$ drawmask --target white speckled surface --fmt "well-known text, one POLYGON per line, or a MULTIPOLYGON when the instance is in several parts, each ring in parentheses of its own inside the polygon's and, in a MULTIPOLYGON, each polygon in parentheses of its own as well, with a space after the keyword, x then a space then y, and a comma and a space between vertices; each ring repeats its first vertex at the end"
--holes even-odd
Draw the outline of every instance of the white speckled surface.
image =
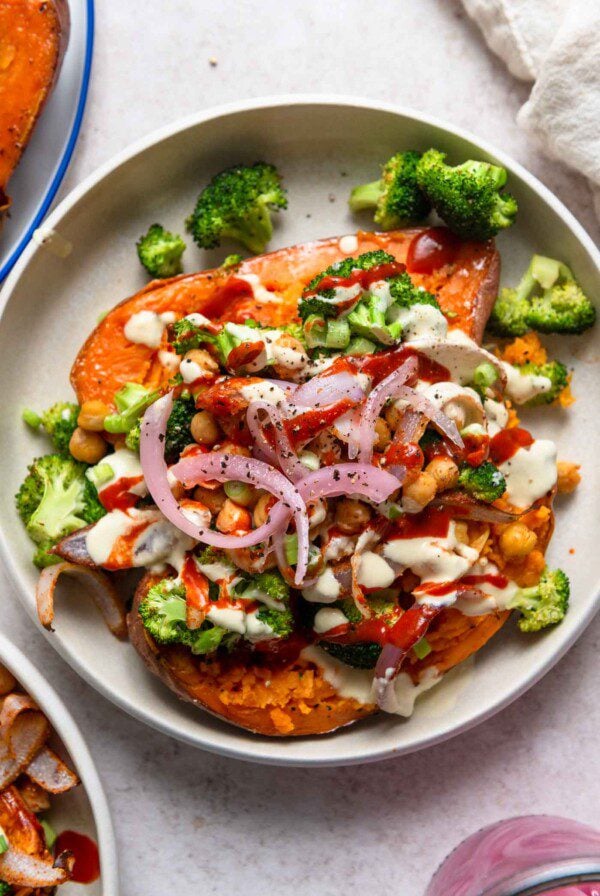
MULTIPOLYGON (((333 770, 301 770, 252 766, 211 756, 178 744, 126 717, 80 681, 33 628, 2 577, 2 627, 46 673, 80 723, 106 785, 120 845, 123 892, 129 896, 160 892, 220 894, 241 889, 250 893, 275 890, 282 896, 345 896, 391 890, 403 896, 420 896, 437 863, 462 837, 486 823, 505 816, 534 811, 570 815, 586 822, 598 822, 597 750, 600 716, 596 698, 600 624, 597 619, 565 659, 536 687, 507 710, 474 731, 421 754, 373 766, 333 770)), ((512 79, 487 51, 457 0, 376 0, 367 6, 355 0, 323 4, 310 0, 261 0, 151 0, 98 0, 95 62, 88 108, 78 149, 60 195, 133 139, 194 110, 244 97, 296 92, 352 93, 410 105, 454 122, 499 145, 537 174, 572 209, 596 239, 598 234, 586 182, 544 159, 518 131, 513 119, 528 90, 512 79)))

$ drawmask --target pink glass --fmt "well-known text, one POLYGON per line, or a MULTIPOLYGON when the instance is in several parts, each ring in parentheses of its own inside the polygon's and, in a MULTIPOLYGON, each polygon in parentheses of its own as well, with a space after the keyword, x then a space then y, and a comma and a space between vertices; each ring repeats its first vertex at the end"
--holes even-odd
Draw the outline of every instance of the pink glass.
POLYGON ((508 819, 484 828, 463 841, 441 864, 430 883, 425 896, 534 896, 539 893, 548 896, 600 896, 600 832, 573 820, 541 815, 508 819))

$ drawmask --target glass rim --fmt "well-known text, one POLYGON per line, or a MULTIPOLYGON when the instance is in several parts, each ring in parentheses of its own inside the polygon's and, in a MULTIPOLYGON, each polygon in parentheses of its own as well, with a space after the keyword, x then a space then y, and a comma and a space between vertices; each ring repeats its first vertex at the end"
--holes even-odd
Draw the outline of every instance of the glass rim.
POLYGON ((535 867, 506 878, 491 887, 481 891, 480 896, 543 896, 561 887, 583 884, 596 884, 600 887, 600 855, 582 856, 573 859, 565 859, 535 867))

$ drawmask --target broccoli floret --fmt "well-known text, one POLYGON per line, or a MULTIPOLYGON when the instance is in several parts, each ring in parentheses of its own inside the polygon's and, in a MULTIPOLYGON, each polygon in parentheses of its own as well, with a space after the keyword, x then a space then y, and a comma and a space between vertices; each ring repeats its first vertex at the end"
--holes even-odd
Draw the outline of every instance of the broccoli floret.
POLYGON ((354 188, 350 196, 349 204, 352 211, 358 211, 375 208, 374 220, 384 231, 421 221, 428 215, 431 206, 417 184, 416 171, 421 154, 415 151, 398 152, 383 166, 381 180, 354 188))
POLYGON ((218 246, 223 238, 230 238, 239 241, 253 253, 263 252, 272 235, 271 209, 287 208, 287 201, 276 167, 262 162, 258 162, 251 166, 235 166, 217 174, 199 196, 194 211, 187 220, 187 226, 197 244, 205 249, 218 246))
POLYGON ((242 263, 243 259, 241 255, 236 253, 232 253, 226 257, 220 266, 223 269, 228 270, 232 270, 237 268, 242 263))
POLYGON ((392 345, 400 340, 403 329, 402 325, 399 321, 387 322, 385 304, 381 302, 380 298, 374 295, 369 295, 358 303, 346 318, 352 332, 358 336, 386 345, 392 345))
POLYGON ((556 400, 559 395, 568 385, 568 372, 566 367, 560 361, 551 361, 542 365, 526 364, 515 367, 524 375, 532 375, 545 377, 551 381, 551 387, 547 392, 542 392, 525 402, 525 407, 532 407, 546 404, 550 404, 556 400))
POLYGON ((271 629, 275 638, 281 639, 289 637, 292 633, 294 629, 294 622, 291 610, 287 607, 282 610, 276 610, 264 605, 257 610, 257 618, 271 629))
POLYGON ((472 467, 467 464, 462 466, 459 476, 459 484, 469 495, 477 500, 488 502, 492 502, 502 496, 506 489, 506 482, 501 472, 493 463, 487 461, 477 467, 472 467))
POLYGON ((498 371, 494 365, 489 362, 484 362, 475 368, 472 379, 472 386, 483 399, 487 396, 488 390, 492 388, 499 378, 498 371))
POLYGON ((346 644, 330 641, 320 641, 319 646, 326 651, 329 655, 351 667, 363 669, 374 669, 382 649, 380 645, 374 642, 364 642, 352 644, 346 644))
POLYGON ((569 580, 565 573, 560 569, 552 571, 546 568, 543 573, 537 586, 520 589, 508 604, 508 609, 518 609, 522 615, 518 623, 520 629, 525 632, 534 632, 546 627, 560 623, 567 612, 570 594, 570 585, 569 580))
POLYGON ((30 537, 38 546, 34 558, 35 564, 40 567, 49 565, 59 559, 48 553, 62 538, 74 531, 97 521, 106 512, 100 503, 95 488, 85 476, 85 465, 57 454, 50 454, 35 460, 28 469, 28 473, 16 496, 16 507, 30 537))
POLYGON ((311 317, 316 317, 325 320, 336 318, 339 313, 339 308, 336 303, 320 295, 314 295, 300 301, 298 308, 298 313, 301 319, 304 321, 311 317))
POLYGON ((186 623, 186 593, 184 585, 174 585, 172 579, 165 579, 150 588, 145 598, 141 601, 138 611, 145 628, 156 642, 162 645, 179 643, 191 650, 193 654, 199 655, 213 653, 225 641, 231 640, 231 633, 224 628, 214 625, 206 619, 198 629, 189 629, 186 623))
POLYGON ((546 333, 568 333, 579 334, 594 324, 596 316, 595 309, 576 281, 572 272, 567 266, 555 259, 534 255, 527 270, 515 288, 504 288, 495 304, 487 326, 492 333, 503 336, 519 336, 531 329, 546 333))
MULTIPOLYGON (((382 647, 375 642, 359 642, 351 644, 344 644, 333 641, 322 640, 317 643, 333 657, 352 667, 366 669, 375 667, 382 647)), ((372 594, 367 599, 374 617, 387 625, 393 625, 399 617, 399 608, 395 598, 388 597, 382 591, 380 595, 372 594)), ((359 624, 363 617, 352 599, 345 599, 334 602, 331 606, 340 609, 352 625, 359 624)))
POLYGON ((407 308, 417 304, 428 304, 440 310, 439 304, 435 296, 428 292, 415 286, 407 272, 393 278, 389 283, 390 293, 394 303, 400 307, 407 308))
POLYGON ((182 355, 193 349, 197 349, 201 345, 211 340, 209 340, 205 331, 190 320, 184 317, 171 325, 169 329, 169 340, 171 345, 177 354, 182 355))
POLYGON ((22 415, 24 420, 31 428, 36 429, 41 425, 51 440, 56 451, 65 455, 69 455, 69 443, 76 426, 80 409, 77 404, 68 402, 58 402, 40 415, 28 409, 24 410, 22 415))
POLYGON ((4 881, 0 881, 0 896, 11 896, 14 891, 12 885, 4 881))
POLYGON ((165 444, 165 459, 168 464, 176 463, 185 447, 194 441, 191 434, 191 422, 196 412, 194 399, 190 396, 174 399, 172 410, 167 424, 165 444))
POLYGON ((128 433, 143 413, 159 396, 159 392, 151 390, 137 383, 129 382, 115 394, 114 399, 118 413, 108 415, 104 421, 104 427, 107 432, 114 433, 128 433))
POLYGON ((234 589, 236 594, 244 599, 251 600, 258 600, 268 605, 273 609, 280 609, 289 603, 289 587, 278 570, 269 570, 247 578, 244 576, 234 589))
POLYGON ((126 447, 135 452, 139 453, 141 430, 141 418, 139 418, 134 424, 125 437, 125 441, 126 447))
POLYGON ((139 260, 150 275, 156 278, 166 278, 174 276, 182 272, 181 257, 187 245, 179 235, 168 232, 159 224, 152 224, 145 235, 141 236, 136 244, 139 260))
POLYGON ((343 279, 349 277, 355 270, 369 270, 375 267, 387 264, 394 263, 396 259, 391 255, 382 250, 375 250, 362 254, 356 258, 350 257, 340 260, 334 263, 313 278, 306 287, 304 292, 307 293, 314 291, 325 278, 332 277, 343 279))
POLYGON ((453 168, 445 163, 445 154, 432 148, 424 153, 417 166, 417 181, 420 188, 449 228, 464 239, 487 240, 514 223, 518 208, 515 198, 509 194, 500 192, 508 180, 505 168, 482 162, 469 160, 453 168))

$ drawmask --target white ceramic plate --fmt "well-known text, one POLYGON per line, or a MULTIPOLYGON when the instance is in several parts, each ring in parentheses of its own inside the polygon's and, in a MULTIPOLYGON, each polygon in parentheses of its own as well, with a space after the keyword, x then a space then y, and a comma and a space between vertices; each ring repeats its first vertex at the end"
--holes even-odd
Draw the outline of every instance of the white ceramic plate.
POLYGON ((94 27, 94 11, 93 0, 69 0, 71 23, 69 41, 57 82, 36 126, 31 140, 9 184, 8 192, 12 199, 10 214, 0 234, 0 283, 8 274, 48 210, 68 167, 80 129, 87 95, 91 67, 94 27))
POLYGON ((98 845, 101 867, 101 879, 84 887, 73 883, 63 885, 60 889, 61 896, 74 896, 85 892, 85 896, 118 896, 119 890, 115 839, 107 801, 95 765, 76 723, 57 694, 24 654, 2 635, 0 635, 0 662, 9 669, 21 685, 36 701, 50 722, 53 729, 53 736, 68 753, 72 767, 76 769, 82 783, 71 792, 52 797, 52 804, 48 816, 56 830, 73 830, 90 836, 98 845))
MULTIPOLYGON (((519 223, 499 239, 506 282, 518 277, 534 250, 568 261, 591 296, 599 294, 598 252, 571 215, 537 180, 500 152, 451 127, 389 106, 344 98, 288 97, 247 103, 202 113, 152 135, 117 157, 82 184, 53 213, 46 223, 74 245, 68 258, 55 257, 48 249, 30 244, 4 288, 6 306, 0 330, 0 375, 5 409, 0 445, 3 468, 0 491, 3 508, 2 546, 19 595, 33 619, 36 572, 30 562, 32 549, 12 509, 12 500, 29 458, 44 448, 18 419, 22 406, 43 407, 69 393, 68 371, 76 352, 100 314, 146 282, 136 257, 134 241, 153 221, 180 232, 200 188, 212 174, 230 164, 264 158, 279 165, 289 192, 289 210, 279 218, 272 247, 355 230, 358 222, 349 215, 345 201, 351 185, 375 178, 380 162, 400 148, 437 146, 461 160, 471 157, 491 159, 509 168, 510 186, 520 202, 519 223)), ((55 632, 46 636, 69 663, 97 689, 134 716, 186 742, 224 754, 269 763, 316 765, 357 763, 402 754, 448 738, 497 712, 538 680, 573 643, 597 609, 598 566, 586 560, 597 555, 600 527, 596 498, 600 484, 597 457, 600 352, 596 332, 579 338, 557 340, 561 358, 576 365, 575 390, 579 402, 567 413, 547 411, 535 414, 534 432, 556 438, 562 456, 582 462, 585 474, 584 486, 572 500, 559 503, 557 532, 549 554, 549 563, 563 566, 573 578, 572 610, 562 625, 542 636, 524 637, 509 623, 468 669, 455 670, 446 682, 423 697, 410 721, 381 716, 325 737, 285 740, 260 738, 230 726, 179 702, 143 665, 134 649, 110 637, 90 602, 75 590, 59 605, 55 632)), ((224 257, 229 247, 211 255, 189 247, 185 255, 186 270, 196 270, 224 257)))

